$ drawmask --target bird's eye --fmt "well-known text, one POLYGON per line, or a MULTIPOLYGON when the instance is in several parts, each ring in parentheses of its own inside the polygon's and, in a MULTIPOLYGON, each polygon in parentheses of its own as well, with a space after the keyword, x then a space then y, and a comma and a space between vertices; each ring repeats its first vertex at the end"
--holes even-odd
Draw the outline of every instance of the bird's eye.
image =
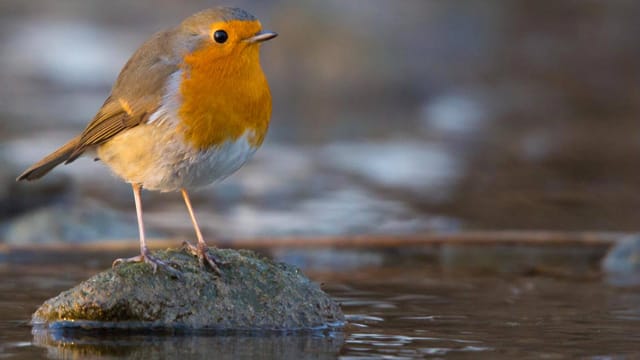
POLYGON ((226 31, 222 30, 218 30, 214 32, 213 37, 213 38, 216 42, 221 44, 226 42, 228 38, 228 35, 226 31))

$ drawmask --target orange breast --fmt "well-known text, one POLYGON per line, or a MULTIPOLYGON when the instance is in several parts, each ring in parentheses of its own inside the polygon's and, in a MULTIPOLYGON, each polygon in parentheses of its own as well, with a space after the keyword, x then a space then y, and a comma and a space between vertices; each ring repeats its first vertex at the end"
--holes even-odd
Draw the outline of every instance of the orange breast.
POLYGON ((181 102, 179 110, 180 122, 177 130, 183 132, 185 140, 197 149, 204 150, 222 144, 227 141, 234 141, 248 132, 250 144, 256 147, 262 144, 267 131, 272 108, 270 91, 259 62, 259 46, 254 44, 240 47, 229 56, 219 57, 214 46, 205 47, 186 57, 183 66, 183 76, 180 88, 181 102))

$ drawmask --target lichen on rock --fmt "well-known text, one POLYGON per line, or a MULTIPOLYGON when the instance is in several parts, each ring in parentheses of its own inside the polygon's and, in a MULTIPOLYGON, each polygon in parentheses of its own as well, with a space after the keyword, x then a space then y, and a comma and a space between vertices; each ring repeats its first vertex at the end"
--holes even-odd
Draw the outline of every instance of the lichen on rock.
POLYGON ((344 322, 344 317, 338 305, 314 283, 302 274, 296 267, 276 262, 247 250, 209 249, 213 254, 224 263, 221 276, 201 266, 196 258, 178 248, 154 252, 155 256, 172 264, 183 275, 177 278, 159 268, 155 274, 147 263, 127 263, 100 273, 47 301, 33 315, 32 322, 34 326, 98 328, 141 328, 247 330, 273 329, 284 330, 311 329, 339 325, 344 322))

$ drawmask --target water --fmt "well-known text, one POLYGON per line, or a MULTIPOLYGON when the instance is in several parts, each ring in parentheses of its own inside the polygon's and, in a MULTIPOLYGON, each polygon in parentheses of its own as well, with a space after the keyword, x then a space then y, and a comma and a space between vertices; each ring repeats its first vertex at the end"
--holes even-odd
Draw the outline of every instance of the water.
MULTIPOLYGON (((609 284, 592 268, 571 265, 561 269, 539 267, 537 271, 494 271, 470 267, 445 265, 441 260, 404 254, 362 254, 361 259, 339 252, 335 259, 349 259, 349 266, 328 266, 323 260, 311 265, 298 253, 281 253, 277 256, 308 264, 305 270, 341 303, 350 323, 343 329, 306 333, 144 334, 73 332, 33 332, 28 323, 31 314, 41 302, 72 286, 108 265, 112 257, 122 254, 91 253, 22 255, 16 254, 0 266, 0 359, 63 358, 126 359, 175 357, 188 358, 358 359, 369 358, 401 359, 420 358, 488 358, 492 359, 533 358, 559 359, 565 358, 611 359, 640 357, 640 287, 617 287, 609 284)), ((308 252, 306 257, 319 259, 328 258, 327 254, 308 252)))

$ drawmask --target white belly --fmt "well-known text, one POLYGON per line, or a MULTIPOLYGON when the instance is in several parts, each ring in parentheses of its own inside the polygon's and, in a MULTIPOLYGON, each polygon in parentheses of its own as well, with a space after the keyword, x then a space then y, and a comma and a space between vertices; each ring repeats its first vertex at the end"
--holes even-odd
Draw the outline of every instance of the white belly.
POLYGON ((255 152, 257 148, 251 146, 248 140, 251 135, 246 133, 235 141, 231 141, 204 151, 199 151, 184 143, 180 135, 177 135, 172 126, 168 124, 144 124, 124 131, 97 148, 97 153, 100 159, 112 169, 114 173, 128 182, 142 184, 143 188, 161 191, 176 191, 182 188, 191 189, 205 186, 225 178, 240 168, 255 152))

